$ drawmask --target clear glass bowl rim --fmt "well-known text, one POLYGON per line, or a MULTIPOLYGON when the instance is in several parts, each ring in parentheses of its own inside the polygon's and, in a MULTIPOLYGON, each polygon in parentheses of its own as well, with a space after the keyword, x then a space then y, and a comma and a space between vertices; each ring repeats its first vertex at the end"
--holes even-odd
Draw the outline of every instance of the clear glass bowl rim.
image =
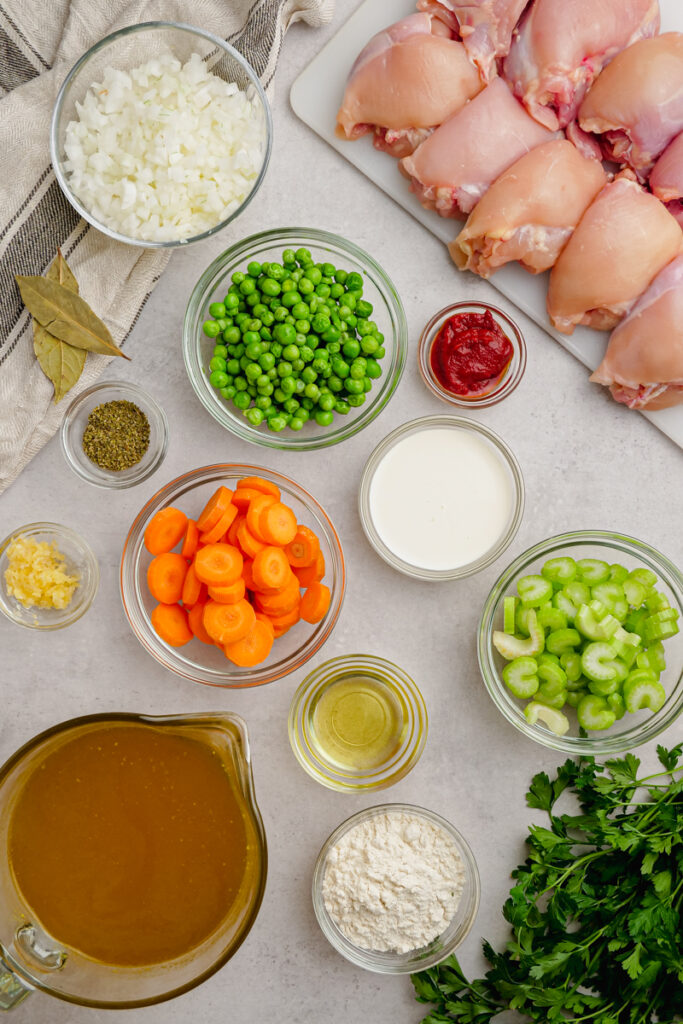
POLYGON ((611 738, 608 733, 585 737, 560 737, 547 730, 530 725, 521 713, 515 714, 506 698, 506 692, 492 658, 490 639, 493 629, 493 621, 501 600, 510 590, 511 585, 529 564, 555 550, 593 544, 605 546, 651 561, 661 570, 665 570, 673 582, 667 581, 683 605, 683 574, 665 555, 646 543, 628 535, 609 531, 574 531, 553 536, 525 550, 505 569, 494 584, 484 606, 479 624, 477 650, 480 670, 487 689, 494 703, 508 721, 529 738, 551 749, 574 755, 605 755, 625 752, 654 738, 675 721, 683 709, 683 689, 676 701, 629 730, 611 738))
POLYGON ((187 373, 194 392, 210 415, 226 429, 245 440, 269 448, 284 450, 315 450, 328 447, 355 435, 376 418, 388 403, 400 383, 406 360, 408 345, 408 327, 403 305, 395 285, 374 257, 352 242, 337 234, 320 229, 301 227, 281 227, 252 234, 224 251, 208 266, 193 289, 186 310, 183 326, 183 356, 187 373), (295 434, 264 432, 250 426, 246 420, 219 410, 209 399, 210 386, 193 362, 197 350, 196 335, 199 323, 205 318, 202 311, 229 263, 247 258, 254 247, 287 245, 295 240, 304 243, 334 246, 345 252, 361 266, 370 268, 380 283, 379 288, 397 323, 397 329, 393 342, 393 356, 391 366, 387 368, 383 389, 376 389, 375 398, 363 407, 361 413, 346 425, 330 432, 309 437, 295 434))
POLYGON ((60 441, 63 455, 70 468, 80 477, 92 485, 107 489, 125 489, 136 485, 148 478, 158 469, 165 457, 168 448, 169 432, 168 420, 163 409, 151 395, 134 382, 111 380, 99 381, 76 396, 68 406, 60 430, 60 441), (152 410, 159 423, 162 441, 155 456, 144 469, 126 478, 119 478, 113 471, 107 475, 107 479, 103 479, 87 471, 85 463, 81 464, 71 453, 71 446, 67 439, 72 423, 83 404, 92 395, 106 391, 113 388, 128 393, 133 401, 141 402, 152 410))
POLYGON ((165 249, 191 244, 209 238, 227 226, 246 208, 258 191, 266 174, 272 152, 273 132, 272 112, 263 87, 256 72, 240 53, 227 42, 207 30, 182 22, 155 20, 124 27, 102 38, 85 52, 75 63, 66 76, 59 90, 53 111, 50 128, 50 156, 59 187, 69 202, 82 218, 98 230, 113 240, 142 248, 165 249), (266 145, 262 166, 251 190, 239 207, 227 218, 200 234, 181 239, 166 241, 147 241, 118 233, 97 220, 81 203, 72 191, 67 181, 59 154, 58 125, 62 107, 68 94, 69 89, 78 72, 102 49, 119 38, 142 31, 157 29, 174 29, 200 36, 228 54, 242 66, 256 89, 263 107, 266 125, 266 145))
POLYGON ((191 470, 173 479, 149 498, 137 514, 126 536, 122 552, 119 575, 120 591, 124 612, 134 635, 148 653, 166 669, 181 677, 197 683, 228 689, 234 689, 265 685, 296 671, 320 650, 331 634, 339 618, 344 600, 346 584, 346 569, 341 541, 330 517, 321 504, 299 483, 279 472, 250 464, 234 463, 218 463, 191 470), (131 592, 125 575, 133 573, 130 563, 132 549, 142 542, 145 525, 151 514, 167 502, 171 502, 179 489, 186 491, 188 482, 195 486, 207 482, 218 473, 233 476, 263 475, 293 489, 300 501, 308 507, 313 507, 329 532, 330 547, 338 578, 336 587, 332 590, 331 613, 321 634, 312 643, 315 633, 282 664, 269 669, 257 665, 234 681, 202 678, 197 672, 193 674, 168 660, 168 651, 161 641, 157 643, 150 626, 151 642, 134 621, 133 612, 144 615, 135 603, 134 578, 131 592), (133 607, 129 607, 128 598, 133 607))
POLYGON ((525 506, 525 490, 522 472, 514 453, 497 433, 477 421, 461 416, 443 413, 416 418, 395 428, 373 450, 363 469, 359 488, 358 507, 362 527, 367 539, 377 554, 393 568, 414 579, 425 581, 452 581, 470 576, 483 570, 499 558, 513 540, 520 526, 525 506), (497 449, 507 464, 514 482, 515 502, 514 514, 507 530, 493 548, 476 561, 454 569, 442 570, 432 570, 412 565, 399 557, 384 544, 372 521, 369 496, 373 476, 382 458, 398 439, 430 427, 443 427, 469 430, 484 437, 497 449))
MULTIPOLYGON (((386 803, 361 810, 347 818, 332 832, 323 845, 316 860, 312 882, 312 898, 314 911, 322 932, 336 951, 355 965, 376 973, 398 975, 427 969, 442 961, 457 949, 467 937, 475 921, 480 902, 481 888, 479 873, 471 847, 457 828, 439 814, 421 806, 405 803, 386 803), (423 818, 444 830, 453 840, 459 852, 465 871, 465 881, 460 906, 466 900, 468 904, 462 924, 448 943, 426 955, 417 955, 421 951, 414 951, 404 954, 381 953, 360 948, 349 941, 333 922, 325 907, 322 889, 327 857, 332 846, 354 826, 377 815, 392 812, 404 813, 423 818)), ((434 942, 438 943, 440 936, 434 942)))
POLYGON ((423 696, 414 680, 399 666, 381 657, 368 654, 352 654, 338 656, 319 665, 308 674, 297 689, 291 701, 288 720, 289 737, 292 750, 300 766, 316 781, 330 789, 342 792, 355 792, 386 788, 406 776, 420 759, 426 743, 428 731, 428 714, 423 696), (318 760, 306 741, 308 730, 306 726, 309 703, 313 696, 346 675, 367 674, 369 670, 379 676, 388 676, 405 701, 408 708, 408 714, 404 720, 412 723, 413 727, 403 746, 392 757, 389 763, 372 769, 346 772, 340 767, 333 776, 322 761, 318 760))
POLYGON ((422 330, 418 345, 418 366, 424 382, 428 389, 440 399, 451 405, 464 409, 471 408, 478 409, 493 406, 507 397, 516 389, 526 370, 527 354, 526 344, 520 328, 508 313, 491 303, 475 300, 461 300, 444 307, 433 315, 422 330), (443 321, 452 315, 466 310, 489 311, 502 319, 509 329, 509 337, 514 349, 514 353, 509 367, 497 388, 479 398, 475 397, 468 399, 459 397, 443 388, 432 370, 430 356, 433 343, 443 321))
POLYGON ((83 559, 88 565, 92 581, 91 586, 79 606, 68 616, 53 623, 42 624, 26 622, 14 616, 6 605, 4 582, 2 582, 3 594, 0 603, 0 611, 12 622, 25 628, 43 631, 52 631, 67 627, 82 617, 91 606, 97 593, 100 575, 98 562, 88 542, 73 529, 62 524, 46 521, 36 521, 16 528, 0 541, 0 555, 12 539, 20 534, 27 535, 42 533, 52 533, 57 537, 61 536, 66 538, 81 551, 83 559))

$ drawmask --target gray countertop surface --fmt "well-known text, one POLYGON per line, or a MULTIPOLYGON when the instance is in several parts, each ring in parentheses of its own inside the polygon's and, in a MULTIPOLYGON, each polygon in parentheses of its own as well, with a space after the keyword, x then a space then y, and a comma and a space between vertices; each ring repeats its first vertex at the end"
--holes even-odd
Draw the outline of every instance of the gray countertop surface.
MULTIPOLYGON (((333 828, 354 811, 388 800, 424 805, 452 820, 470 842, 481 872, 482 903, 475 925, 459 954, 466 971, 482 970, 481 937, 503 943, 507 929, 500 912, 531 816, 523 796, 534 772, 553 769, 564 758, 526 739, 503 720, 485 691, 476 662, 475 643, 478 615, 491 586, 508 561, 535 542, 561 531, 592 528, 617 530, 645 540, 680 563, 683 552, 681 529, 681 451, 642 417, 615 404, 605 391, 588 383, 586 370, 540 329, 498 296, 488 284, 456 272, 440 243, 294 117, 287 98, 293 80, 357 5, 355 0, 338 0, 334 23, 317 32, 296 24, 287 35, 278 69, 273 160, 262 189, 241 218, 219 236, 174 255, 126 344, 132 363, 112 364, 105 375, 138 381, 162 403, 172 427, 166 460, 151 480, 117 493, 91 487, 68 470, 55 437, 0 499, 0 536, 36 518, 64 522, 83 534, 96 553, 102 571, 99 591, 91 611, 69 629, 41 635, 0 620, 1 670, 0 761, 41 729, 75 715, 116 710, 163 714, 229 709, 244 716, 251 735, 256 792, 269 840, 269 877, 263 905, 251 933, 232 961, 199 988, 169 1003, 125 1013, 130 1024, 233 1020, 248 1024, 362 1024, 417 1024, 422 1015, 408 978, 377 976, 351 966, 328 945, 315 920, 310 895, 312 869, 320 846, 333 828), (266 687, 243 691, 217 690, 188 682, 163 670, 137 643, 122 612, 117 571, 125 533, 140 507, 160 486, 193 467, 220 461, 253 461, 290 475, 321 499, 339 531, 349 573, 342 616, 325 648, 301 671, 266 687), (341 233, 374 254, 395 281, 407 311, 410 349, 403 379, 389 406, 365 431, 331 450, 306 453, 269 452, 232 437, 203 410, 190 387, 181 358, 181 326, 186 301, 201 272, 224 247, 253 232, 292 224, 309 225, 341 233), (530 360, 518 391, 500 405, 472 414, 506 439, 518 457, 526 482, 527 504, 522 526, 504 558, 475 577, 451 584, 418 583, 397 574, 375 555, 361 531, 356 505, 360 473, 371 450, 391 429, 416 416, 447 411, 423 386, 415 363, 419 330, 434 311, 452 301, 472 297, 492 300, 508 309, 525 333, 530 360), (405 780, 376 795, 340 795, 317 784, 295 763, 286 732, 290 698, 306 672, 331 656, 358 652, 382 655, 403 667, 421 687, 432 721, 422 760, 405 780)), ((14 1012, 17 1024, 78 1024, 124 1020, 122 1013, 80 1009, 37 993, 14 1012)), ((671 745, 681 734, 680 720, 660 740, 671 745)), ((638 752, 650 761, 654 742, 638 752)))

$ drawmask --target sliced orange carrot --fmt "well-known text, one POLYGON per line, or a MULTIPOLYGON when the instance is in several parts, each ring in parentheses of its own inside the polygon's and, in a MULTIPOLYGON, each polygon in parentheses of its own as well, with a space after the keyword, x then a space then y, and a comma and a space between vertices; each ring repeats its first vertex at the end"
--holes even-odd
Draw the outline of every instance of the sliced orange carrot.
POLYGON ((303 588, 308 588, 315 582, 322 580, 325 575, 325 563, 323 553, 319 551, 312 565, 301 568, 293 567, 293 571, 299 582, 303 588))
POLYGON ((233 495, 232 501, 241 513, 246 513, 250 503, 254 499, 264 493, 252 487, 244 487, 239 484, 233 495))
POLYGON ((301 601, 301 608, 300 606, 301 617, 306 621, 313 624, 319 622, 326 614, 330 606, 331 596, 329 588, 325 585, 315 581, 305 592, 301 601))
POLYGON ((200 534, 200 539, 203 544, 210 544, 218 542, 224 537, 238 513, 237 509, 233 504, 229 504, 227 508, 218 521, 211 529, 205 531, 200 534))
POLYGON ((238 528, 237 533, 237 538, 239 545, 246 556, 252 559, 267 545, 254 536, 249 529, 245 519, 238 528))
POLYGON ((318 538, 312 530, 305 526, 299 524, 295 538, 284 549, 291 566, 298 568, 309 566, 313 563, 320 549, 318 538))
POLYGON ((181 555, 188 560, 192 559, 197 549, 199 541, 199 533, 196 522, 192 519, 188 519, 186 532, 181 549, 181 555))
POLYGON ((235 603, 245 598, 246 589, 244 580, 241 576, 234 583, 224 586, 217 585, 208 587, 208 597, 219 603, 224 603, 228 604, 235 603))
POLYGON ((145 547, 154 556, 171 551, 185 535, 188 520, 184 513, 176 508, 169 506, 156 512, 145 529, 144 538, 145 547))
POLYGON ((205 629, 203 622, 203 618, 205 602, 199 601, 192 607, 188 613, 188 623, 192 632, 197 639, 206 644, 214 645, 214 641, 205 629))
POLYGON ((195 605, 200 599, 203 584, 197 577, 194 565, 190 565, 187 571, 182 589, 181 599, 184 606, 191 607, 195 605))
POLYGON ((220 544, 208 544, 197 553, 193 564, 197 576, 201 581, 211 585, 228 585, 235 582, 242 575, 243 559, 241 553, 237 548, 229 544, 218 543, 220 544))
POLYGON ((254 596, 255 603, 258 609, 269 615, 280 615, 292 611, 299 606, 301 599, 298 583, 294 582, 275 595, 264 594, 256 592, 254 596))
POLYGON ((226 644, 224 650, 226 657, 235 664, 241 667, 251 667, 259 664, 265 660, 270 653, 274 639, 274 634, 263 622, 256 620, 248 634, 238 641, 226 644))
POLYGON ((255 556, 252 569, 253 579, 259 591, 278 590, 284 587, 290 580, 292 573, 286 554, 280 547, 270 546, 265 548, 255 556))
POLYGON ((275 631, 288 629, 299 621, 301 617, 300 612, 300 605, 297 605, 293 610, 279 615, 272 615, 269 617, 275 631))
POLYGON ((147 570, 147 582, 150 592, 155 599, 162 604, 174 604, 180 600, 186 575, 188 571, 187 561, 179 553, 167 552, 154 557, 147 570))
POLYGON ((162 640, 174 647, 182 646, 191 640, 193 635, 188 624, 188 616, 184 609, 177 604, 169 604, 159 603, 151 614, 151 622, 153 627, 162 640))
POLYGON ((201 514, 197 520, 197 525, 200 533, 210 530, 215 526, 231 502, 233 492, 224 486, 220 486, 214 493, 205 506, 201 514))
POLYGON ((253 579, 253 560, 248 558, 244 558, 243 565, 242 575, 247 591, 256 591, 256 586, 253 579))
POLYGON ((238 488, 249 488, 254 489, 264 494, 269 494, 274 496, 276 500, 280 500, 280 491, 277 485, 273 482, 259 476, 252 476, 243 478, 238 481, 238 488))
POLYGON ((232 544, 234 546, 238 546, 239 542, 237 536, 237 532, 241 523, 245 521, 245 516, 239 513, 233 520, 228 530, 226 539, 228 543, 232 544))
POLYGON ((255 623, 255 612, 251 605, 244 600, 231 604, 223 604, 210 600, 205 604, 203 622, 207 632, 219 644, 225 644, 232 643, 245 637, 250 631, 255 623))
POLYGON ((256 612, 255 615, 256 621, 262 622, 266 625, 270 632, 274 638, 274 629, 273 624, 270 618, 264 613, 260 612, 256 612))
POLYGON ((297 524, 295 515, 289 507, 280 502, 274 502, 264 509, 259 516, 259 533, 267 543, 280 546, 285 546, 295 539, 297 531, 297 524))
POLYGON ((260 494, 251 501, 246 515, 248 528, 255 537, 261 541, 265 540, 260 531, 259 522, 261 514, 268 506, 275 504, 276 500, 273 495, 260 494))

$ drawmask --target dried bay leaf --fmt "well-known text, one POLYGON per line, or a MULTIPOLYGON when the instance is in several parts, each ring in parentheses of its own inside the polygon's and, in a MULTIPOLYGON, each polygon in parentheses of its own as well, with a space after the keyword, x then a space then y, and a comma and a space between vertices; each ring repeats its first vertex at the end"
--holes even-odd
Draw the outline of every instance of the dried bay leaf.
POLYGON ((54 400, 57 404, 78 380, 84 367, 87 355, 87 351, 68 344, 55 337, 43 327, 34 320, 33 325, 34 351, 42 370, 54 386, 54 400))
POLYGON ((56 257, 49 267, 45 275, 46 279, 54 281, 63 286, 73 293, 79 294, 79 287, 76 279, 62 253, 60 248, 58 248, 56 257))
POLYGON ((128 357, 116 346, 107 327, 80 296, 56 281, 39 276, 16 275, 16 280, 25 306, 38 323, 54 336, 78 348, 104 355, 128 357))

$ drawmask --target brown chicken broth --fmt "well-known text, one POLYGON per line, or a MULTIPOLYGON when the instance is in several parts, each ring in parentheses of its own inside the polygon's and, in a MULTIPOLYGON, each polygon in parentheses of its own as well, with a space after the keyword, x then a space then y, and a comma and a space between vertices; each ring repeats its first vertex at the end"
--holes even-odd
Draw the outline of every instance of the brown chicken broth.
POLYGON ((9 858, 16 883, 42 927, 58 941, 100 962, 122 966, 143 966, 167 961, 188 953, 221 926, 237 897, 246 868, 247 838, 242 803, 219 756, 209 746, 191 738, 141 724, 106 724, 68 741, 40 762, 28 777, 13 809, 9 834, 9 858))

